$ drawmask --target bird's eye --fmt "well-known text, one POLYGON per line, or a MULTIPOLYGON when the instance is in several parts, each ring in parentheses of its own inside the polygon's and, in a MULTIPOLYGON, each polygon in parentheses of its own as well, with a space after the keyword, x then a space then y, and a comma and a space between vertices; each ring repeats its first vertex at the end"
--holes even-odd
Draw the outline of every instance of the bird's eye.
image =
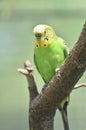
POLYGON ((47 36, 46 38, 44 38, 45 41, 49 41, 48 40, 47 36))

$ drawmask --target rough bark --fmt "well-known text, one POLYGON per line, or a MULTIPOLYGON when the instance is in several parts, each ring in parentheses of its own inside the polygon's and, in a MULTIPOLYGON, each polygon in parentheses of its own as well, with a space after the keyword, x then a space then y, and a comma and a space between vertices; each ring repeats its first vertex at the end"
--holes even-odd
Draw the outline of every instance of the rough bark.
MULTIPOLYGON (((28 83, 30 96, 29 114, 29 122, 30 130, 54 130, 54 125, 53 127, 55 113, 58 107, 62 100, 70 94, 73 88, 77 82, 81 77, 85 71, 86 67, 86 22, 83 27, 82 31, 78 40, 74 46, 71 50, 67 58, 64 63, 61 67, 56 73, 53 77, 52 79, 44 90, 43 92, 39 93, 38 92, 36 84, 34 80, 33 73, 32 74, 33 69, 31 63, 27 61, 24 63, 25 69, 19 69, 20 72, 26 75, 28 83)), ((74 87, 77 88, 79 87, 74 87)))

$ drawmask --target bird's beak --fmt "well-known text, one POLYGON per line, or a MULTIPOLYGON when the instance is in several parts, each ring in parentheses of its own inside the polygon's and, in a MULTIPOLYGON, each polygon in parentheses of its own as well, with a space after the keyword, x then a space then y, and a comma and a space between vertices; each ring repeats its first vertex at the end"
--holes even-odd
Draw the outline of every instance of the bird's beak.
POLYGON ((40 39, 42 35, 40 33, 36 33, 38 34, 35 34, 35 37, 38 39, 36 40, 40 40, 40 39))

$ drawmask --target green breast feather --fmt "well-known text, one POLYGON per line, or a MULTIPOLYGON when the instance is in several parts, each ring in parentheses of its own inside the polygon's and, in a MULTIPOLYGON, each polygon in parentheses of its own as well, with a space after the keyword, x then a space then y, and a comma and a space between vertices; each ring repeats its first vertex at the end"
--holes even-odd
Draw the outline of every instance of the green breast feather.
POLYGON ((34 58, 35 64, 38 70, 45 82, 49 82, 51 78, 52 78, 55 73, 55 69, 60 67, 63 62, 64 61, 66 57, 68 52, 67 51, 66 45, 62 42, 64 41, 62 41, 58 39, 58 40, 52 42, 48 47, 44 47, 43 49, 43 47, 37 48, 35 48, 34 53, 34 58))

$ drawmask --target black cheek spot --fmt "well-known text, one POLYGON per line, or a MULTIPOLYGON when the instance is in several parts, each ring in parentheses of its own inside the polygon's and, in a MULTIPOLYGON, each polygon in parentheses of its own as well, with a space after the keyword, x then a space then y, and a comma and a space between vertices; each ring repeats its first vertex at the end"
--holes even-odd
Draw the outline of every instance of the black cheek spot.
POLYGON ((44 44, 44 48, 45 47, 48 45, 44 44))
POLYGON ((37 43, 36 47, 38 48, 39 46, 37 43))

